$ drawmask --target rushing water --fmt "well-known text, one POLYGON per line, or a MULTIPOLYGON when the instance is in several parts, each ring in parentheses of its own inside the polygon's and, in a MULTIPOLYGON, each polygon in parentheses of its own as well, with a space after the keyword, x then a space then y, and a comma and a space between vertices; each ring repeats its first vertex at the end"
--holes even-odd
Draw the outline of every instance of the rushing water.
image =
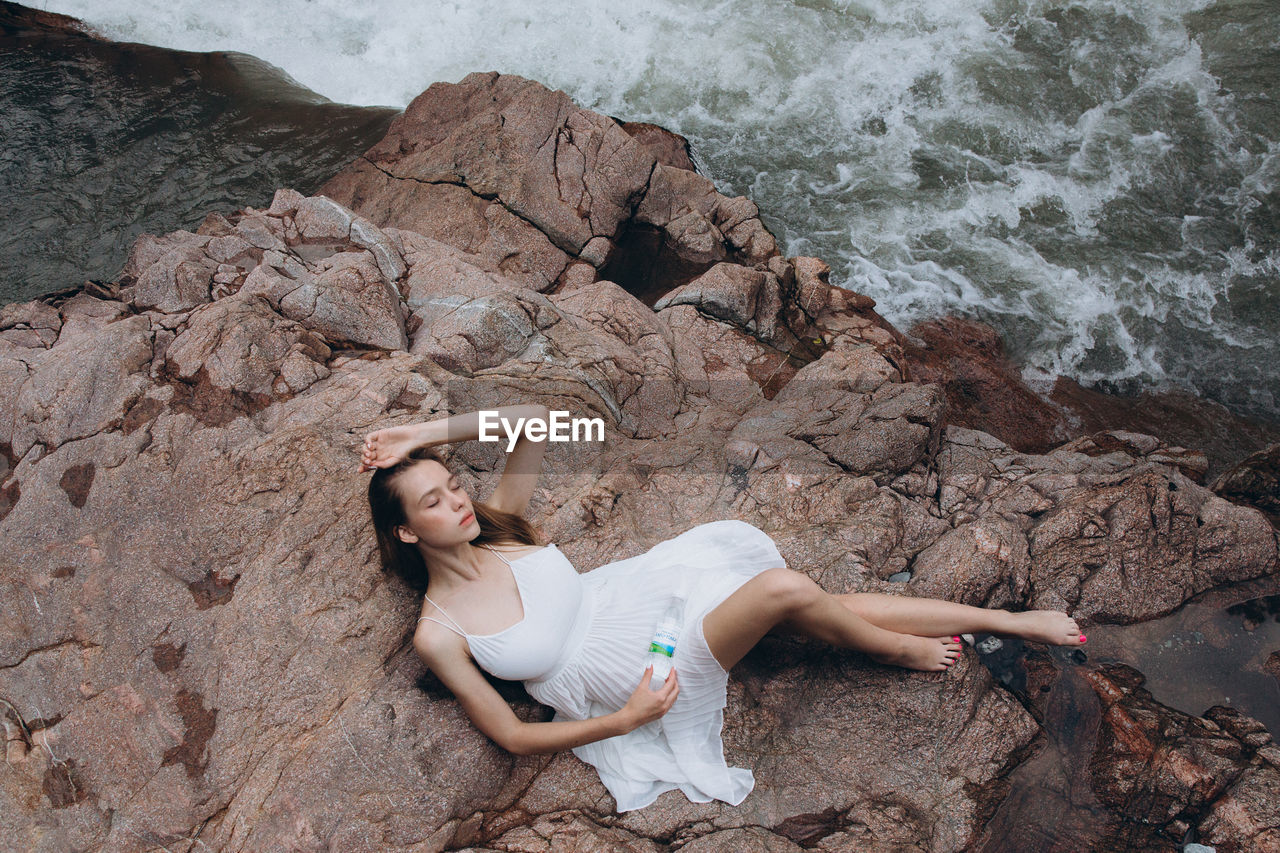
POLYGON ((492 68, 538 79, 607 114, 660 123, 690 137, 701 167, 726 191, 751 195, 788 254, 816 254, 832 263, 834 281, 876 297, 881 312, 900 327, 949 311, 979 316, 999 328, 1030 379, 1046 371, 1126 392, 1179 384, 1246 414, 1275 419, 1280 388, 1280 245, 1277 240, 1280 113, 1273 97, 1280 72, 1280 17, 1275 0, 1081 0, 1075 3, 1016 0, 720 0, 658 0, 630 5, 591 0, 549 0, 545 3, 279 0, 266 16, 254 2, 47 0, 47 8, 81 17, 107 36, 193 50, 238 50, 277 64, 304 85, 338 102, 402 106, 432 82, 492 68))

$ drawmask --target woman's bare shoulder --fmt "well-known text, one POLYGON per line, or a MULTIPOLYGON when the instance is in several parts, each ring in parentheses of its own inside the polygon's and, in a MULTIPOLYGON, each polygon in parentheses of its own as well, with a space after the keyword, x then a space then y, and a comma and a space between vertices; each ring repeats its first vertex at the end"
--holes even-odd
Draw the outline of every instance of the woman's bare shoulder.
POLYGON ((446 626, 428 619, 419 620, 413 639, 413 646, 419 657, 429 664, 434 660, 461 659, 468 657, 468 650, 465 638, 446 626))

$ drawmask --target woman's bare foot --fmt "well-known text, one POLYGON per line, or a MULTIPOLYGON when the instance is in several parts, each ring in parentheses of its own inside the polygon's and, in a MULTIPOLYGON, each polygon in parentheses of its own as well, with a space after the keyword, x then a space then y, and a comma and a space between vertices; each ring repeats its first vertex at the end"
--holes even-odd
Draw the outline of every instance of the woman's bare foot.
POLYGON ((951 637, 931 638, 899 634, 900 647, 892 653, 880 654, 871 654, 872 658, 879 662, 922 671, 944 671, 959 657, 962 647, 958 638, 951 637))
POLYGON ((1078 646, 1084 644, 1086 639, 1075 620, 1065 613, 1058 611, 1037 610, 1013 613, 1014 629, 1011 633, 1024 639, 1055 645, 1065 645, 1078 646))
POLYGON ((358 472, 380 468, 390 467, 406 458, 409 451, 422 442, 422 432, 423 424, 412 424, 382 429, 366 434, 358 472))

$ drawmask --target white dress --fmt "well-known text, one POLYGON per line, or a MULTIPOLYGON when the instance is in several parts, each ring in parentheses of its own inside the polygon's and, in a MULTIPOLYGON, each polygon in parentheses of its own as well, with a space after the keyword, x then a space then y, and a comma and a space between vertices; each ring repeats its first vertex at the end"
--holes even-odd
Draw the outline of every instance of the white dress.
POLYGON ((579 758, 595 767, 621 812, 648 806, 663 792, 679 788, 691 801, 740 803, 755 785, 751 770, 726 766, 721 738, 728 675, 709 651, 702 630, 702 618, 755 574, 786 565, 770 537, 745 521, 725 520, 701 524, 636 556, 580 574, 554 544, 508 562, 521 597, 524 619, 504 631, 487 635, 468 635, 456 622, 447 626, 464 637, 477 663, 497 678, 522 681, 532 698, 555 709, 554 720, 581 720, 621 709, 637 687, 647 664, 647 651, 654 629, 682 582, 687 592, 683 629, 673 660, 681 688, 674 705, 663 717, 632 732, 573 748, 579 758))

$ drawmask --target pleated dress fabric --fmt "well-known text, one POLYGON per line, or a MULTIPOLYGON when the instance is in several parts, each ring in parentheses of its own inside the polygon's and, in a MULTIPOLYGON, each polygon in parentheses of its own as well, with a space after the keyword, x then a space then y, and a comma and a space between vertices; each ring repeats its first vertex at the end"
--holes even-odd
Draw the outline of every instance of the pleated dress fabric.
POLYGON ((708 649, 702 630, 704 616, 757 573, 786 565, 770 537, 745 521, 722 520, 699 525, 638 555, 580 574, 554 544, 509 562, 524 608, 524 619, 506 630, 490 635, 464 635, 477 664, 498 678, 522 681, 531 697, 555 709, 554 720, 579 720, 610 713, 623 707, 639 683, 647 663, 647 648, 656 626, 680 588, 687 594, 681 636, 673 659, 681 687, 674 705, 663 717, 631 732, 574 748, 575 755, 595 767, 621 813, 649 805, 663 792, 679 788, 690 801, 740 803, 754 787, 751 770, 726 766, 721 736, 728 675, 708 649))

